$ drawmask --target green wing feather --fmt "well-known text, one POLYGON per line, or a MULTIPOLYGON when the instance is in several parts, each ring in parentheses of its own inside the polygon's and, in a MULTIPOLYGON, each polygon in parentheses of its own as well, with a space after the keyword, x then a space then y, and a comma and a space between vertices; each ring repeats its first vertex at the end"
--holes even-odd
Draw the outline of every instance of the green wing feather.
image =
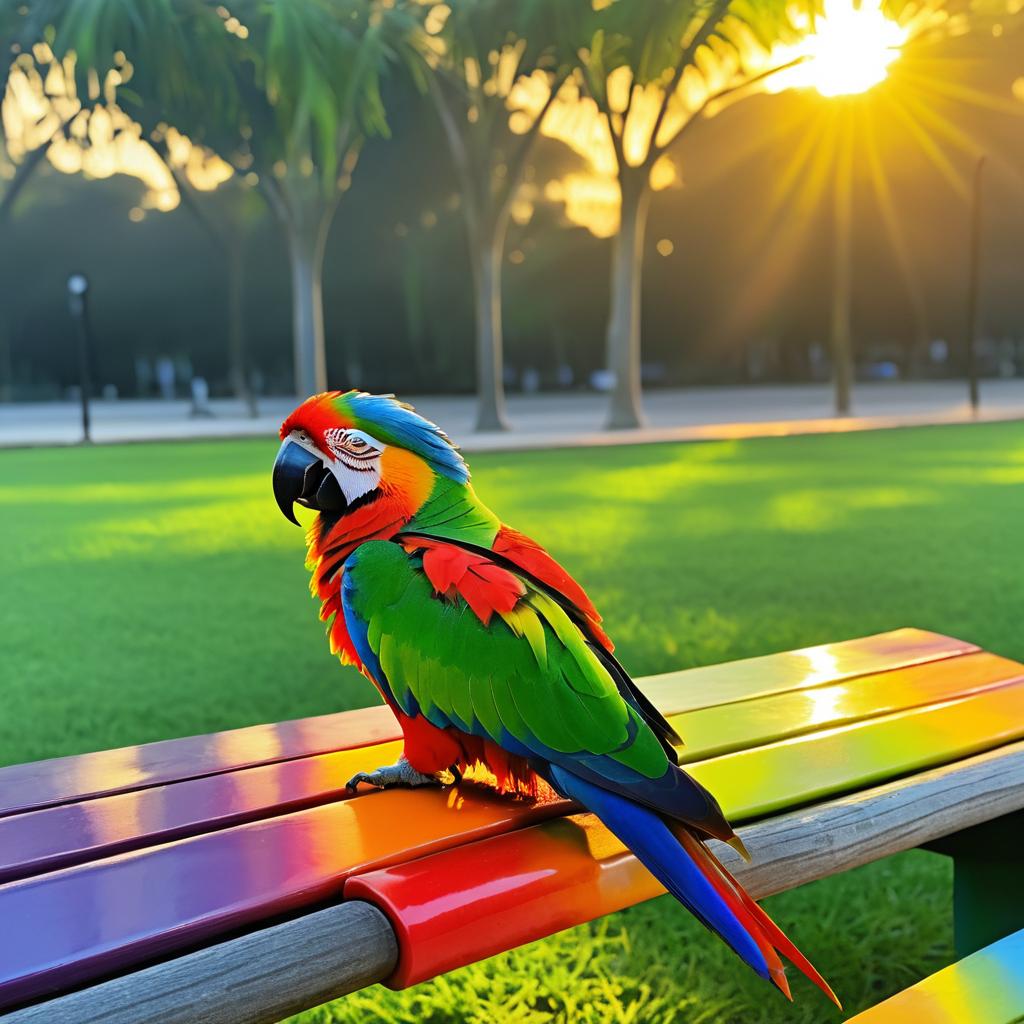
POLYGON ((519 744, 528 754, 569 764, 583 758, 593 770, 617 776, 633 770, 650 779, 665 775, 668 757, 654 733, 620 694, 614 681, 559 604, 524 579, 525 594, 511 613, 495 614, 485 626, 460 598, 438 597, 422 569, 420 559, 392 542, 363 543, 345 569, 346 613, 365 625, 366 644, 377 658, 383 678, 377 681, 393 694, 396 704, 408 714, 421 713, 436 726, 452 725, 508 748, 519 744))

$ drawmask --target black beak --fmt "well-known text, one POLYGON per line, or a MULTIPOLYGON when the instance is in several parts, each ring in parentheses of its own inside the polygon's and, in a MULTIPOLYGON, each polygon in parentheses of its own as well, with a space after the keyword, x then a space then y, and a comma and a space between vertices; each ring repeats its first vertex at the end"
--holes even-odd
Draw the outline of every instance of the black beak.
POLYGON ((294 502, 315 510, 330 512, 343 512, 347 506, 347 502, 333 474, 325 467, 321 458, 294 441, 286 440, 280 449, 273 468, 273 487, 275 499, 284 516, 295 524, 300 525, 294 514, 293 507, 294 502))

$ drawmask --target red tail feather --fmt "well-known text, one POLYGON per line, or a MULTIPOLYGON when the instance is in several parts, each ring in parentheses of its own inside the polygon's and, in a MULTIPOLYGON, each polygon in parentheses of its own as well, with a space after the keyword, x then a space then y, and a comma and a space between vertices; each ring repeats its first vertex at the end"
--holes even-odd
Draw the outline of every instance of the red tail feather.
MULTIPOLYGON (((704 858, 693 857, 706 873, 705 865, 715 871, 732 889, 747 912, 747 918, 741 918, 746 925, 748 918, 757 930, 754 934, 763 936, 776 950, 784 956, 811 981, 841 1010, 843 1006, 832 989, 810 962, 757 903, 732 876, 713 853, 697 840, 691 840, 702 848, 704 858)), ((682 830, 676 833, 681 836, 682 830)))

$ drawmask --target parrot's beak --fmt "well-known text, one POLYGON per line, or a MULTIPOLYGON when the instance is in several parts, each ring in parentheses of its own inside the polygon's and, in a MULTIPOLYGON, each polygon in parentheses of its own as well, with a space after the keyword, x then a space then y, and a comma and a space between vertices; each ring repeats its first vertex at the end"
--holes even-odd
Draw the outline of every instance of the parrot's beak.
POLYGON ((336 513, 345 511, 347 502, 335 477, 324 464, 323 459, 292 440, 286 438, 279 451, 273 469, 273 487, 275 499, 284 516, 297 525, 301 525, 295 517, 293 506, 295 502, 315 510, 336 513))

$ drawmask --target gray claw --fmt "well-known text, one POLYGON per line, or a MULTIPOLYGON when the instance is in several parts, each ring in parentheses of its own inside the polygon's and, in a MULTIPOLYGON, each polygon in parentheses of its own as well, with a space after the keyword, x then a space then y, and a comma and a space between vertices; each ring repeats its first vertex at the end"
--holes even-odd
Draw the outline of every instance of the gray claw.
POLYGON ((346 783, 346 788, 355 791, 361 782, 383 789, 399 786, 414 787, 426 785, 440 785, 440 780, 435 776, 422 773, 413 768, 403 755, 395 764, 381 767, 370 772, 359 772, 346 783))

